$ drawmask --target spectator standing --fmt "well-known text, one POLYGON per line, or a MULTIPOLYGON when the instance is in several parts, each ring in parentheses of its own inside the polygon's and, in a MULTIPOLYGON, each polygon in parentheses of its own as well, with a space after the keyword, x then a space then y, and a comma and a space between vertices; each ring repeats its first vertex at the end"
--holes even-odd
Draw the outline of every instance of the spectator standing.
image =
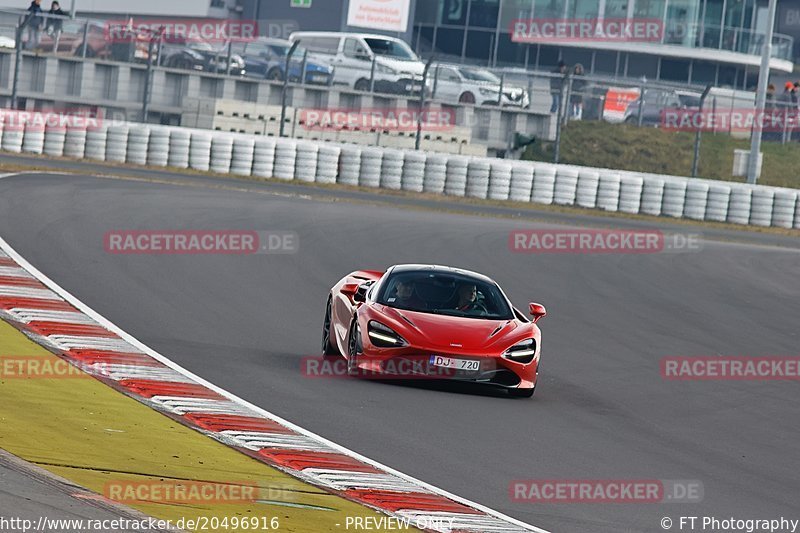
POLYGON ((65 19, 69 14, 62 9, 61 10, 59 2, 53 0, 48 14, 52 18, 48 18, 47 27, 48 33, 56 33, 61 32, 63 24, 62 16, 65 19))
POLYGON ((572 79, 570 100, 571 108, 571 118, 575 120, 581 120, 583 113, 583 102, 584 92, 586 88, 586 81, 584 77, 584 67, 579 63, 574 66, 572 79))
POLYGON ((558 66, 552 71, 552 76, 550 79, 550 87, 552 98, 552 103, 550 111, 552 113, 558 112, 560 107, 562 96, 562 91, 565 79, 568 73, 566 63, 562 60, 558 62, 558 66))
POLYGON ((41 15, 42 11, 41 4, 41 0, 32 0, 32 1, 27 11, 26 20, 27 18, 27 38, 26 49, 35 49, 39 48, 41 30, 43 19, 41 15))

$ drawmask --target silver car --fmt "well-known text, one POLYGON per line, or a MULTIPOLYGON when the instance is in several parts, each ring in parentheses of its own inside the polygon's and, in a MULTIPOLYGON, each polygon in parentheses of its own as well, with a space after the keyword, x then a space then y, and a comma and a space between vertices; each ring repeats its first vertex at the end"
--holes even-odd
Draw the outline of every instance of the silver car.
POLYGON ((438 64, 432 69, 434 80, 434 91, 433 98, 439 100, 469 104, 509 106, 527 108, 530 103, 530 98, 527 90, 517 86, 502 83, 501 78, 488 70, 470 66, 438 64))

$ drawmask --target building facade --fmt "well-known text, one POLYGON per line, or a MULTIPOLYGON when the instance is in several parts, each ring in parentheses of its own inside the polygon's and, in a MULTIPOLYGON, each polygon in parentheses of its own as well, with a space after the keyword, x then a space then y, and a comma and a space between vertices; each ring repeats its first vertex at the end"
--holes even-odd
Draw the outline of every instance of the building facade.
MULTIPOLYGON (((414 15, 413 46, 424 55, 434 54, 438 57, 490 66, 522 67, 537 70, 552 69, 561 59, 569 64, 581 63, 592 74, 613 77, 656 80, 704 85, 709 83, 737 88, 750 88, 756 84, 767 17, 767 0, 431 0, 418 4, 414 15), (527 44, 518 42, 512 37, 512 25, 519 20, 597 21, 599 19, 657 21, 661 29, 658 39, 645 42, 586 42, 578 39, 555 42, 527 44)), ((791 72, 798 50, 791 35, 776 33, 773 39, 773 59, 771 67, 779 72, 791 72)), ((775 29, 797 34, 800 30, 800 3, 793 0, 778 0, 779 14, 775 29)))

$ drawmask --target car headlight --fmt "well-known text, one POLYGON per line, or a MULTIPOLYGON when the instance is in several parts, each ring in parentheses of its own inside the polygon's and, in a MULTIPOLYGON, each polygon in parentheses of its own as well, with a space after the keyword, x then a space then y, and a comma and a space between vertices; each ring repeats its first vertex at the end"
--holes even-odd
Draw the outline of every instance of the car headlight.
POLYGON ((507 350, 504 354, 505 357, 514 361, 524 363, 528 363, 533 360, 537 347, 535 339, 528 339, 519 343, 518 343, 507 350))
POLYGON ((384 65, 376 63, 376 72, 393 75, 397 75, 399 73, 396 70, 384 65))
POLYGON ((399 335, 390 328, 376 321, 370 321, 368 325, 368 334, 371 341, 375 346, 383 348, 401 347, 407 345, 407 342, 399 335))
POLYGON ((500 95, 499 90, 490 89, 486 88, 479 88, 480 93, 485 96, 490 96, 499 97, 500 95))

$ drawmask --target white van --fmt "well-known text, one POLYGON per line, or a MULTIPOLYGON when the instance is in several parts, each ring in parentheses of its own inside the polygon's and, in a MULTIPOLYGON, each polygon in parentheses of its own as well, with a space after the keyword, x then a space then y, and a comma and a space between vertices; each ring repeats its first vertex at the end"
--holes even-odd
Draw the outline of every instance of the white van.
MULTIPOLYGON (((409 95, 419 94, 422 87, 422 78, 425 65, 409 46, 400 39, 374 34, 327 32, 296 32, 290 35, 290 41, 300 41, 303 47, 320 58, 327 57, 335 69, 334 85, 345 85, 359 91, 370 91, 373 60, 375 64, 374 84, 376 92, 409 95)), ((432 84, 429 79, 427 85, 429 91, 432 84)))

